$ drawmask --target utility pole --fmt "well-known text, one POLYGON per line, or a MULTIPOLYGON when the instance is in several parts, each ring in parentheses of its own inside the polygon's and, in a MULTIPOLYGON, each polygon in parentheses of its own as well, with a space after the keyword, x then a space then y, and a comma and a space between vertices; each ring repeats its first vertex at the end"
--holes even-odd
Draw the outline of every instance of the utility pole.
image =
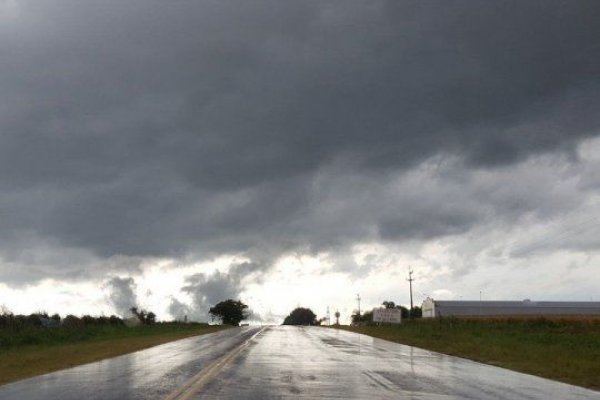
POLYGON ((412 281, 416 280, 413 278, 412 277, 413 272, 411 268, 409 266, 409 278, 406 280, 409 282, 410 292, 410 309, 409 316, 412 320, 413 314, 413 300, 412 285, 412 281))
POLYGON ((360 318, 361 313, 360 315, 360 303, 361 299, 359 294, 357 294, 358 310, 358 315, 360 318))
POLYGON ((326 316, 327 320, 327 324, 328 326, 332 325, 330 323, 330 310, 328 305, 327 307, 327 311, 326 316))

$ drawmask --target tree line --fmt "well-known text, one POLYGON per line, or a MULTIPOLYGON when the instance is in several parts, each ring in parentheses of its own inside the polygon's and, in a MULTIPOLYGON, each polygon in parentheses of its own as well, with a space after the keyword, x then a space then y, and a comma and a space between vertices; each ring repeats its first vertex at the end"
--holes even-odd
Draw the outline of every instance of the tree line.
MULTIPOLYGON (((14 314, 5 307, 3 305, 0 309, 0 329, 21 330, 40 327, 53 328, 59 327, 74 328, 79 328, 93 326, 124 326, 126 321, 122 318, 116 315, 104 316, 94 316, 88 315, 78 316, 69 314, 62 318, 57 312, 51 315, 46 312, 38 312, 25 315, 23 314, 14 314)), ((153 312, 131 307, 131 311, 141 325, 151 325, 156 323, 156 316, 153 312)))
POLYGON ((48 313, 44 312, 33 313, 28 315, 18 315, 3 311, 0 315, 0 329, 20 330, 39 327, 75 327, 98 326, 117 326, 124 325, 123 319, 115 315, 94 317, 95 316, 85 315, 80 317, 69 314, 63 318, 58 314, 49 315, 48 313))
MULTIPOLYGON (((2 306, 0 310, 0 329, 12 329, 16 330, 34 327, 56 327, 60 326, 67 327, 106 326, 124 326, 126 321, 120 317, 115 315, 97 317, 86 315, 80 317, 70 314, 63 318, 58 314, 50 315, 44 311, 27 315, 15 315, 2 306)), ((225 325, 239 326, 241 322, 250 317, 249 307, 240 300, 227 299, 218 303, 208 310, 214 322, 216 320, 225 325)), ((309 308, 297 307, 283 321, 282 325, 320 325, 326 320, 325 318, 317 319, 317 315, 309 308)), ((129 309, 141 325, 151 325, 156 323, 156 314, 150 311, 133 307, 129 309)), ((393 308, 400 309, 403 319, 421 317, 421 308, 416 306, 411 310, 401 305, 397 305, 392 301, 385 301, 381 304, 386 308, 393 308)), ((350 317, 353 324, 368 324, 373 322, 373 311, 367 311, 361 314, 355 313, 350 317)), ((339 313, 336 313, 336 318, 339 319, 339 313)))

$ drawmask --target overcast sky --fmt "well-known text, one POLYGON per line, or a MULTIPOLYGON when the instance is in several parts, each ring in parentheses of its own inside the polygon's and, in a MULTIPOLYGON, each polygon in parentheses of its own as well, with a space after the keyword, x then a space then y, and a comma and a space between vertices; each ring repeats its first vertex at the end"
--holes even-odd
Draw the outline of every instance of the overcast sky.
POLYGON ((328 306, 347 321, 359 292, 367 309, 388 300, 408 305, 408 267, 415 269, 415 303, 430 295, 439 299, 466 299, 537 300, 600 300, 600 3, 596 1, 322 1, 49 1, 1 0, 0 9, 0 302, 15 312, 103 313, 125 315, 130 303, 153 310, 161 320, 184 316, 205 321, 207 307, 227 298, 239 298, 251 306, 256 321, 277 322, 297 305, 307 306, 323 317, 328 306))

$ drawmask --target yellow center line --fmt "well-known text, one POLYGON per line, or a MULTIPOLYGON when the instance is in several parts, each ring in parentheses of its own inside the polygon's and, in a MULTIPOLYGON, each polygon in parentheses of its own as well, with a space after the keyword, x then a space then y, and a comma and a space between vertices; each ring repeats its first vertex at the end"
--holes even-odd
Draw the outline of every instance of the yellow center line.
POLYGON ((268 327, 264 327, 248 339, 221 357, 214 361, 189 380, 186 383, 166 397, 165 400, 188 400, 199 393, 204 386, 209 382, 226 366, 238 356, 241 352, 247 348, 251 341, 264 331, 268 327))

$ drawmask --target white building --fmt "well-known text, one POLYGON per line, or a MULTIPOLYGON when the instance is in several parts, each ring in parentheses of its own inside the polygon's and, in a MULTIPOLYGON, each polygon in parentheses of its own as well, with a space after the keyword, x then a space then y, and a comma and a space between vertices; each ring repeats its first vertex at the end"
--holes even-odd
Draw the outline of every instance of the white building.
POLYGON ((528 299, 521 301, 465 301, 443 300, 436 300, 428 298, 422 302, 422 318, 429 318, 443 316, 503 316, 524 315, 541 316, 548 315, 563 316, 578 315, 593 316, 600 315, 600 302, 572 302, 532 301, 528 299))

